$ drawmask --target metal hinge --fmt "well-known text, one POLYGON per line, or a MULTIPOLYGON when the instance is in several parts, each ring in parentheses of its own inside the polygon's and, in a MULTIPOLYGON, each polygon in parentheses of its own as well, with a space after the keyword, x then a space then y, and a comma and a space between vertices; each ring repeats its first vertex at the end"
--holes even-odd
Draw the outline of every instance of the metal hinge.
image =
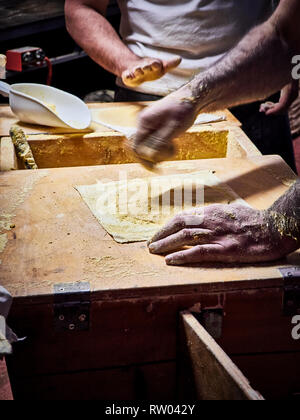
POLYGON ((54 327, 56 332, 71 331, 88 331, 90 322, 90 283, 80 283, 58 284, 54 285, 54 327))
POLYGON ((283 297, 283 312, 284 316, 294 316, 300 314, 300 267, 291 267, 289 268, 283 268, 279 270, 283 277, 285 281, 283 297))

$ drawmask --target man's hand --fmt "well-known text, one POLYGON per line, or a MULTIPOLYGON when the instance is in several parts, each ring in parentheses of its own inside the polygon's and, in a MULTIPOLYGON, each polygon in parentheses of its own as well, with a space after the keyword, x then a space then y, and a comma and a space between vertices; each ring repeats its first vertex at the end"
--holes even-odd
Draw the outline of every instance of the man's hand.
POLYGON ((295 239, 279 233, 274 226, 273 220, 268 211, 258 211, 243 205, 214 205, 182 213, 172 220, 159 232, 154 237, 148 244, 150 252, 156 254, 167 254, 166 261, 168 265, 178 265, 213 262, 226 263, 252 263, 272 261, 283 257, 297 249, 299 244, 295 239))
POLYGON ((299 96, 299 81, 293 81, 282 89, 280 98, 279 103, 276 104, 272 102, 267 102, 261 105, 260 112, 264 112, 267 115, 279 115, 286 114, 293 103, 299 96))
POLYGON ((173 59, 166 61, 162 61, 158 59, 148 58, 140 59, 129 68, 125 70, 122 74, 122 79, 124 84, 129 87, 136 87, 144 83, 156 80, 161 78, 168 72, 174 69, 179 66, 182 60, 179 56, 173 59))
POLYGON ((131 146, 134 152, 142 159, 155 163, 165 160, 173 155, 175 151, 172 141, 174 139, 191 127, 197 116, 198 112, 196 106, 184 95, 184 91, 179 90, 174 94, 172 94, 155 103, 140 113, 138 124, 138 130, 133 143, 131 146))

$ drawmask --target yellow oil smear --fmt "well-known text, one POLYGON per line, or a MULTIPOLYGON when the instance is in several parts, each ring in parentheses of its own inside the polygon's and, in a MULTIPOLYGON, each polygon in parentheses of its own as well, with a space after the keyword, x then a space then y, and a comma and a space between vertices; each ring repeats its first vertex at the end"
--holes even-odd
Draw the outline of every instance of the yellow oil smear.
POLYGON ((44 105, 51 109, 51 111, 57 115, 57 109, 56 105, 47 103, 45 102, 43 102, 44 105))

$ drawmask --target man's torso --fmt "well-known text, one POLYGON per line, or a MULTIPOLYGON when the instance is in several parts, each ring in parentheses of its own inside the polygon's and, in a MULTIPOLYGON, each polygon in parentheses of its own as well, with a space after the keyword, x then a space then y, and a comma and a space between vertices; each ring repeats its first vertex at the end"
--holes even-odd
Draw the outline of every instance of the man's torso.
MULTIPOLYGON (((272 12, 273 0, 122 0, 118 0, 122 16, 120 31, 123 41, 137 56, 165 59, 181 56, 183 60, 179 68, 166 75, 160 80, 144 84, 136 89, 142 92, 159 95, 165 95, 178 88, 192 78, 195 74, 205 70, 212 65, 233 47, 251 28, 267 19, 272 12)), ((118 79, 118 84, 122 86, 122 82, 118 79)))

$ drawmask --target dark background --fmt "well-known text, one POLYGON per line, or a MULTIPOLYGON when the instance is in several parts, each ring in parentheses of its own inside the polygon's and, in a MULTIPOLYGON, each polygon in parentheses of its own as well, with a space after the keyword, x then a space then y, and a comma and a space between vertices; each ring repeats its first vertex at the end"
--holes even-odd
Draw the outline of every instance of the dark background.
MULTIPOLYGON (((7 50, 26 46, 41 47, 49 58, 59 57, 58 64, 54 64, 52 86, 68 91, 82 98, 90 92, 101 89, 114 89, 115 77, 104 70, 84 54, 80 54, 81 50, 75 43, 66 31, 64 15, 64 0, 0 0, 0 53, 4 54, 7 50)), ((7 72, 7 82, 11 84, 21 82, 46 83, 47 69, 43 68, 30 70, 21 73, 7 72)), ((111 0, 107 12, 107 18, 118 31, 120 15, 116 0, 111 0)))

